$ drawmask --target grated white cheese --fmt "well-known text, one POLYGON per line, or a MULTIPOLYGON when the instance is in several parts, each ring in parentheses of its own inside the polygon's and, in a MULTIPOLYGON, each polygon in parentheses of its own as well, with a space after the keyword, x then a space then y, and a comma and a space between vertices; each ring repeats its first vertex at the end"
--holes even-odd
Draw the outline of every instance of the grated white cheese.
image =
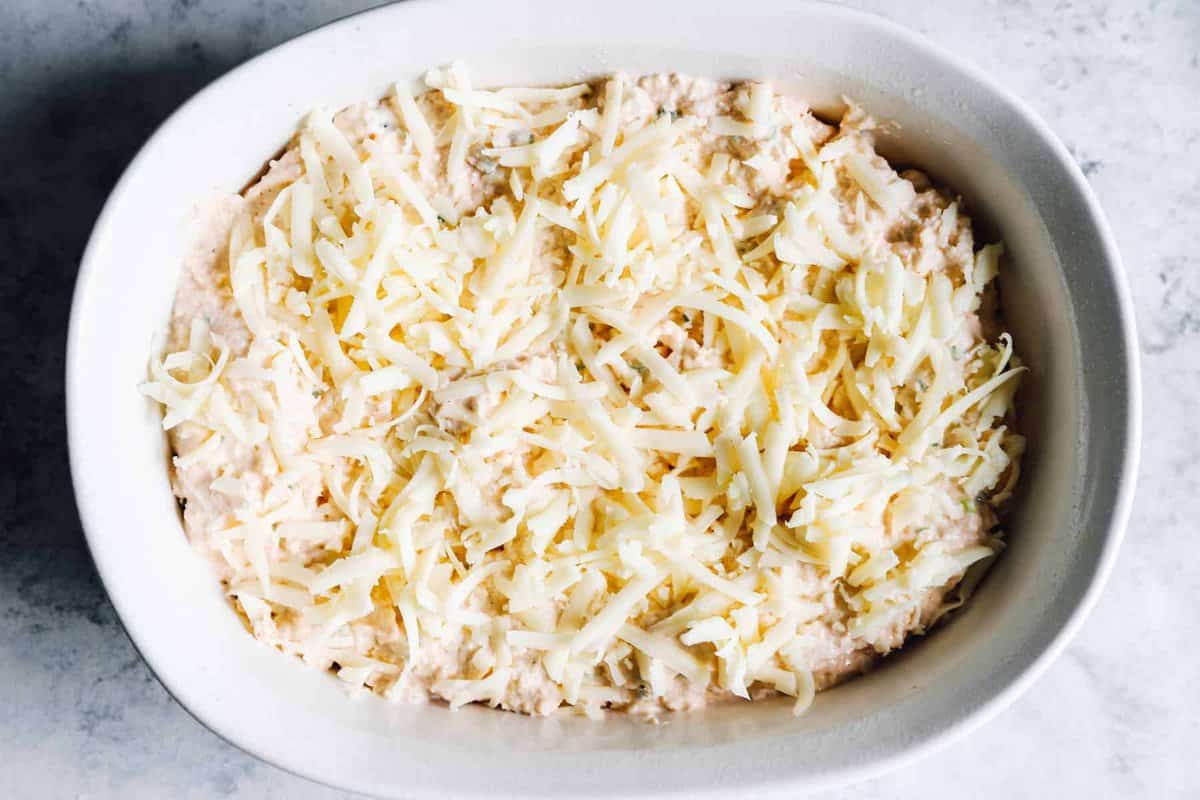
POLYGON ((967 568, 999 551, 991 505, 1011 494, 1024 442, 1011 430, 1018 366, 1007 334, 990 344, 980 331, 981 296, 1001 269, 999 245, 974 252, 968 218, 943 192, 917 189, 873 152, 869 120, 853 107, 837 129, 760 83, 731 87, 677 76, 615 77, 596 87, 478 89, 458 64, 430 73, 420 97, 400 82, 386 103, 309 115, 294 147, 238 205, 226 252, 208 266, 217 278, 180 289, 170 352, 153 361, 144 392, 163 406, 189 532, 219 559, 224 578, 256 636, 393 698, 434 696, 544 713, 564 703, 596 716, 606 706, 652 711, 768 689, 794 697, 797 713, 870 653, 887 651, 962 599, 943 597, 967 568))

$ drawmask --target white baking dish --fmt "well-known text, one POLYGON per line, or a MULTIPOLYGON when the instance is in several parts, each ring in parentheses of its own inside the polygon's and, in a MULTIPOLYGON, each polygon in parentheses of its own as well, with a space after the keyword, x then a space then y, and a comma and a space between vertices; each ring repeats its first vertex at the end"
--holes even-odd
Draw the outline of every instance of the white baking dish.
POLYGON ((502 3, 416 0, 351 17, 289 42, 233 71, 188 102, 151 138, 117 185, 98 222, 81 266, 71 324, 67 376, 71 461, 80 511, 98 570, 129 635, 168 690, 205 725, 264 760, 327 783, 388 796, 730 795, 744 789, 788 791, 864 777, 924 752, 983 721, 1019 694, 1060 650, 1090 608, 1115 558, 1133 489, 1139 427, 1137 354, 1130 301, 1113 241, 1094 198, 1064 147, 1032 113, 984 76, 895 25, 838 7, 766 0, 716 5, 638 0, 502 3), (677 71, 714 77, 770 79, 827 110, 847 94, 897 125, 883 152, 926 170, 965 194, 979 223, 1008 244, 1010 269, 1002 284, 1006 312, 1032 371, 1022 393, 1031 445, 1008 549, 965 612, 935 635, 890 659, 880 670, 820 696, 808 716, 793 719, 786 703, 735 704, 675 717, 659 727, 614 715, 600 722, 568 716, 537 720, 480 708, 392 705, 373 697, 349 698, 341 683, 255 642, 240 626, 208 568, 188 547, 167 479, 165 442, 155 405, 137 393, 156 332, 165 327, 179 267, 185 219, 211 190, 237 191, 280 148, 308 108, 380 96, 394 82, 453 59, 465 59, 477 80, 490 85, 560 83, 609 72, 677 71))

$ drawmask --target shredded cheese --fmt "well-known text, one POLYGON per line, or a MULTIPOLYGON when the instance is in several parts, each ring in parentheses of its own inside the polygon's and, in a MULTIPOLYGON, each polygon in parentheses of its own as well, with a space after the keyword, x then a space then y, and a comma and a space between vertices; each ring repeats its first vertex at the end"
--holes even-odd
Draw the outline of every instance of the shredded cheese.
POLYGON ((455 706, 476 701, 542 713, 566 703, 594 716, 604 708, 685 707, 684 697, 716 692, 746 698, 759 686, 792 696, 798 713, 860 653, 885 652, 962 599, 948 597, 932 618, 918 611, 999 550, 992 505, 1011 494, 1024 441, 1013 432, 1014 393, 1021 370, 1007 335, 988 343, 978 320, 983 295, 1002 268, 998 245, 974 253, 968 218, 943 192, 918 189, 873 152, 869 119, 853 107, 840 127, 827 126, 764 84, 725 86, 676 77, 612 78, 600 86, 483 90, 457 64, 430 73, 418 97, 401 81, 383 104, 309 114, 293 148, 242 201, 204 305, 152 364, 144 392, 163 406, 188 528, 211 549, 254 634, 392 698, 433 693, 455 706))

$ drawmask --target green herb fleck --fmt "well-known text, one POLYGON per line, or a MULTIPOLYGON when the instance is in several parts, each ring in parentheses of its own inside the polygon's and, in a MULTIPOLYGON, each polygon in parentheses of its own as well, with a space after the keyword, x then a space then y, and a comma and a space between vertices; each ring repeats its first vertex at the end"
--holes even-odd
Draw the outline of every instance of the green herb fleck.
POLYGON ((637 685, 636 689, 636 693, 637 697, 643 699, 648 697, 650 693, 647 685, 643 681, 637 685))
POLYGON ((631 363, 631 367, 640 374, 644 376, 649 372, 648 368, 641 362, 636 360, 631 363))
POLYGON ((676 121, 680 116, 678 111, 673 109, 668 109, 664 107, 659 107, 657 110, 657 116, 661 117, 665 115, 669 117, 672 122, 676 121))
POLYGON ((959 360, 961 356, 961 352, 957 345, 951 345, 950 351, 951 357, 955 360, 959 360))
POLYGON ((973 513, 975 510, 975 504, 970 498, 964 497, 961 499, 961 503, 964 513, 973 513))
POLYGON ((447 220, 441 215, 440 214, 436 217, 438 221, 438 222, 443 225, 447 225, 449 224, 447 220))

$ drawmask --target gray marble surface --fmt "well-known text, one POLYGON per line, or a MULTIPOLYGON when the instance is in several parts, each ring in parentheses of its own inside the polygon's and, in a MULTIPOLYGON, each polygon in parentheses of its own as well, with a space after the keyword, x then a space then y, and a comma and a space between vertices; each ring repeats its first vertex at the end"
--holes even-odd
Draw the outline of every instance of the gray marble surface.
MULTIPOLYGON (((0 11, 0 358, 15 391, 0 420, 0 798, 330 798, 343 796, 255 761, 205 730, 163 692, 126 640, 89 562, 72 501, 64 441, 62 381, 65 329, 77 260, 102 200, 141 141, 186 97, 231 66, 294 34, 368 4, 299 0, 135 2, 131 0, 5 0, 0 11)), ((821 795, 825 798, 1199 797, 1200 776, 1193 766, 1200 736, 1200 565, 1195 536, 1200 517, 1200 302, 1200 13, 1200 2, 978 2, 950 0, 905 4, 871 0, 855 4, 901 20, 950 50, 972 59, 1033 105, 1070 146, 1112 219, 1136 298, 1146 385, 1144 461, 1132 525, 1117 568, 1099 606, 1068 651, 1026 696, 990 724, 927 760, 865 785, 821 795)))

